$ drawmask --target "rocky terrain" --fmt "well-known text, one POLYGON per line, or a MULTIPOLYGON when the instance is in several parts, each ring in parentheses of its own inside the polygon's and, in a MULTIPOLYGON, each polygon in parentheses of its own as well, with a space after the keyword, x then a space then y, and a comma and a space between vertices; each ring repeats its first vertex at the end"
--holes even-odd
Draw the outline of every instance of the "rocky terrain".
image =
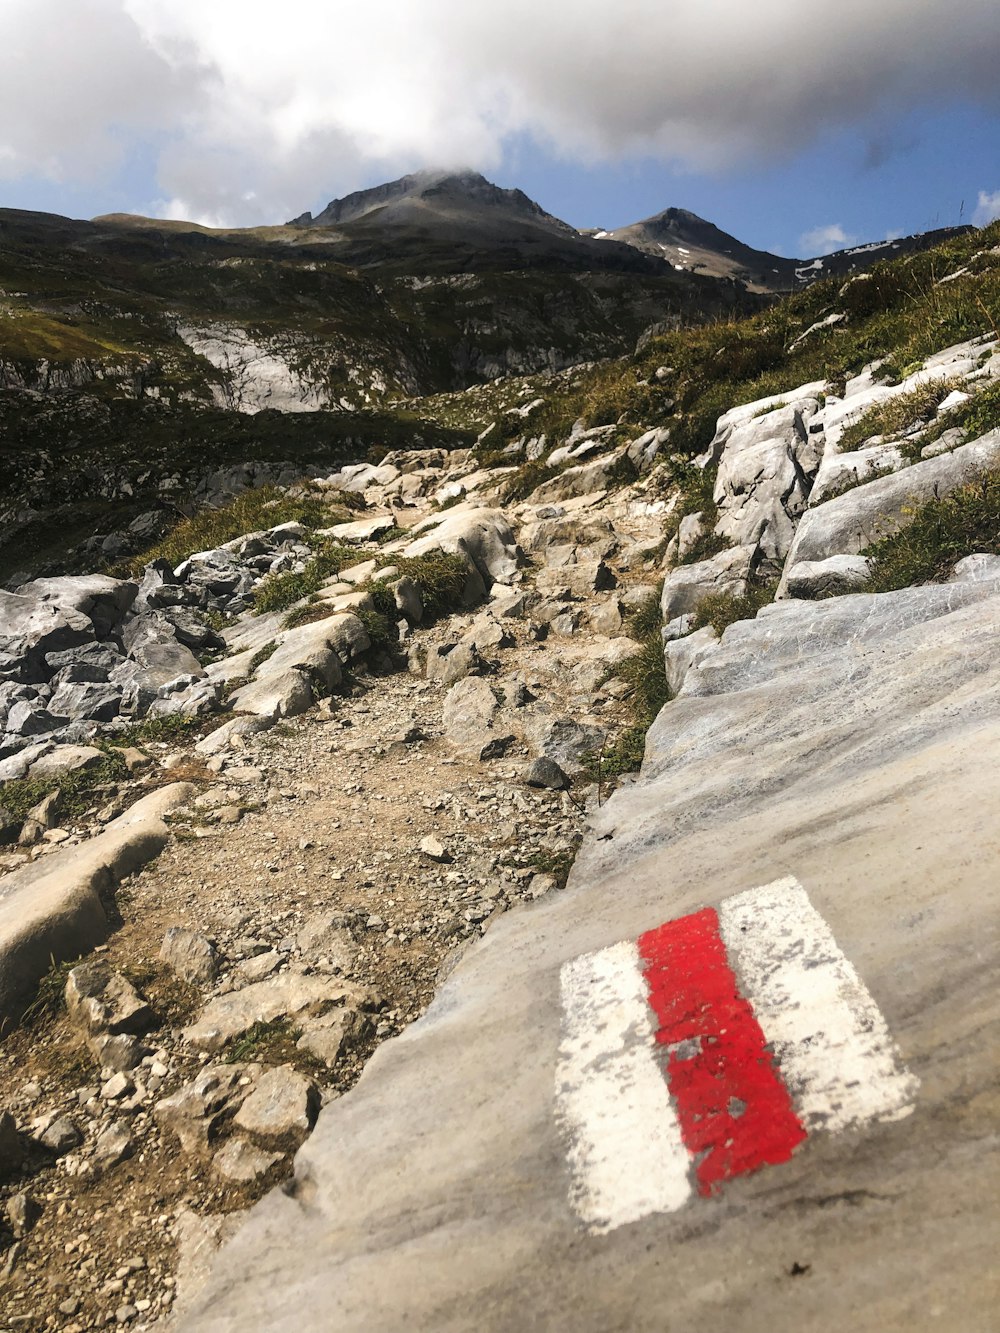
POLYGON ((830 1180, 811 1187, 803 1153, 781 1189, 756 1176, 720 1212, 709 1253, 749 1244, 764 1276, 704 1298, 728 1322, 737 1304, 764 1325, 885 1327, 934 1299, 959 1327, 980 1328, 990 1299, 971 1275, 989 1264, 971 1233, 922 1288, 911 1272, 916 1244, 941 1254, 938 1170, 916 1184, 887 1165, 894 1150, 935 1160, 987 1209, 972 1167, 989 1115, 981 1037, 988 904, 968 848, 987 845, 979 755, 995 745, 1000 337, 991 322, 1000 236, 935 257, 924 307, 912 308, 913 269, 833 285, 742 325, 654 337, 625 362, 421 400, 437 430, 474 432, 474 447, 387 449, 375 460, 246 478, 122 567, 23 579, 0 595, 0 1008, 0 1165, 4 1206, 0 1327, 72 1331, 106 1326, 464 1328, 473 1301, 483 1327, 516 1328, 526 1290, 544 1327, 657 1327, 664 1285, 696 1321, 712 1267, 691 1248, 706 1223, 657 1219, 594 1256, 573 1228, 551 1100, 559 964, 733 888, 796 872, 841 918, 863 972, 881 977, 886 1007, 931 1098, 896 1150, 856 1143, 855 1169, 831 1157, 830 1180), (850 1262, 862 1291, 874 1280, 840 1209, 861 1209, 867 1227, 890 1196, 899 1220, 880 1262, 886 1292, 863 1310, 837 1275, 850 1262), (792 1265, 791 1227, 819 1281, 773 1284, 771 1240, 792 1265), (935 801, 946 802, 950 832, 925 853, 921 839, 935 801), (922 873, 908 881, 898 847, 911 848, 922 873), (903 967, 891 949, 904 934, 916 963, 903 967), (956 901, 946 917, 933 895, 945 883, 956 901), (962 959, 949 988, 941 959, 962 959))

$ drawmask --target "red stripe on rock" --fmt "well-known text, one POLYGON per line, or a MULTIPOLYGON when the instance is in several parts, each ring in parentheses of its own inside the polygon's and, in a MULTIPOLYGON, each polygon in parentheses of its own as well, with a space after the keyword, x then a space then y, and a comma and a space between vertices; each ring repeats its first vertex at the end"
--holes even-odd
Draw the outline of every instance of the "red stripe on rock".
POLYGON ((652 1007, 659 1023, 655 1041, 667 1052, 665 1070, 686 1147, 696 1160, 696 1174, 702 1195, 715 1194, 725 1180, 789 1159, 806 1135, 766 1045, 766 1039, 749 1003, 741 996, 722 941, 716 911, 707 909, 647 932, 637 940, 652 1007))

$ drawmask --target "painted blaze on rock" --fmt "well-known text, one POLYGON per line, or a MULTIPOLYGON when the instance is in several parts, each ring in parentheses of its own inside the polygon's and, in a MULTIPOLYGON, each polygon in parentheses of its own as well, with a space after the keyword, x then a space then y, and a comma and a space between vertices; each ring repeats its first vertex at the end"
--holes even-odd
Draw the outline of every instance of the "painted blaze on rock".
POLYGON ((571 1204, 590 1232, 602 1233, 655 1212, 674 1211, 687 1202, 695 1188, 705 1197, 718 1193, 728 1179, 787 1161, 812 1134, 861 1127, 874 1121, 899 1119, 911 1112, 919 1083, 906 1069, 871 996, 796 880, 786 879, 727 898, 718 910, 707 908, 600 951, 571 960, 561 969, 563 1032, 556 1077, 556 1110, 567 1137, 571 1204))

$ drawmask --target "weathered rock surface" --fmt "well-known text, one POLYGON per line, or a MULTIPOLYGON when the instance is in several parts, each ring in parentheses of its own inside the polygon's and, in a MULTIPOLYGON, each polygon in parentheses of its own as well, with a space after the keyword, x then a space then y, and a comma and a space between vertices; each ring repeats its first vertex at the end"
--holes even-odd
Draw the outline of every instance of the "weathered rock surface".
POLYGON ((253 1091, 241 1106, 234 1119, 234 1127, 263 1139, 281 1139, 288 1135, 306 1135, 312 1127, 319 1109, 319 1091, 313 1081, 285 1065, 264 1072, 257 1081, 253 1091))
POLYGON ((749 545, 726 550, 705 561, 676 567, 665 578, 661 600, 661 611, 664 624, 683 614, 694 612, 702 599, 712 593, 742 595, 746 590, 748 580, 758 558, 757 546, 749 545))
POLYGON ((969 855, 991 828, 1000 790, 999 587, 960 584, 783 606, 729 629, 715 652, 690 668, 683 688, 650 731, 645 772, 598 810, 567 890, 495 922, 486 941, 466 953, 425 1018, 375 1054, 355 1090, 326 1107, 296 1163, 297 1189, 266 1197, 223 1251, 185 1327, 204 1333, 256 1321, 278 1330, 303 1324, 367 1330, 467 1328, 470 1309, 482 1329, 522 1328, 527 1309, 538 1327, 661 1332, 665 1308, 689 1327, 851 1329, 874 1333, 904 1322, 920 1327, 933 1307, 964 1328, 989 1327, 994 1304, 981 1275, 990 1267, 995 1191, 982 1163, 993 1133, 987 1016, 993 1003, 989 965, 996 962, 996 883, 990 858, 969 855), (571 1207, 566 1133, 552 1112, 560 1027, 559 976, 563 963, 791 872, 798 878, 872 992, 921 1087, 913 1116, 848 1135, 812 1134, 790 1160, 729 1183, 717 1194, 593 1238, 581 1230, 571 1207), (958 1196, 961 1212, 941 1207, 941 1198, 958 1196))
POLYGON ((277 1019, 311 1012, 318 1015, 337 1004, 358 1007, 366 997, 360 989, 328 978, 287 972, 211 1000, 194 1023, 184 1030, 185 1039, 198 1048, 211 1052, 218 1051, 228 1042, 241 1035, 255 1024, 272 1022, 277 1019))

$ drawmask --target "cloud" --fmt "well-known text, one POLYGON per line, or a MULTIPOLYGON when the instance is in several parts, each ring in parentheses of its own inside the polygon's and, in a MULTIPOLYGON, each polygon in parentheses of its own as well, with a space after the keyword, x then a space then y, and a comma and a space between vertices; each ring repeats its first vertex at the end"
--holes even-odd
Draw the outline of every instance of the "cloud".
POLYGON ((802 254, 810 256, 826 254, 855 245, 858 239, 856 236, 847 234, 839 223, 816 226, 800 236, 799 243, 802 254))
POLYGON ((972 218, 973 226, 984 227, 995 220, 1000 219, 1000 189, 991 194, 985 191, 979 191, 977 205, 972 218))
POLYGON ((527 135, 558 155, 586 164, 652 156, 700 171, 777 161, 800 150, 829 128, 855 126, 877 139, 897 111, 960 97, 998 104, 993 55, 1000 44, 1000 7, 992 0, 881 0, 810 0, 806 23, 801 0, 705 0, 684 6, 656 0, 545 0, 507 0, 501 5, 455 0, 383 0, 374 6, 340 0, 212 0, 0 0, 0 177, 32 174, 56 180, 87 179, 116 170, 131 151, 156 151, 160 192, 191 214, 246 221, 280 218, 384 174, 430 164, 497 167, 509 142, 527 135))

